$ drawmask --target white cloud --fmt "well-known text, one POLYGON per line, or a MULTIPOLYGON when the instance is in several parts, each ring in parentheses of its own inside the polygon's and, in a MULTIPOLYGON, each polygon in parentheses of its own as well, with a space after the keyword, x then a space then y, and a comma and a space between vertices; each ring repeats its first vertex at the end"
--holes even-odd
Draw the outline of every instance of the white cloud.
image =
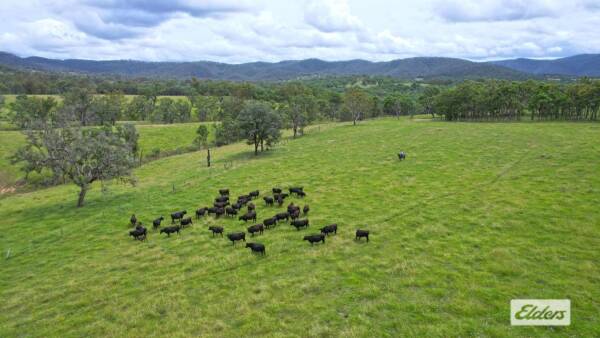
POLYGON ((347 0, 311 0, 307 5, 304 14, 304 18, 307 23, 323 32, 343 32, 359 30, 362 28, 362 23, 358 18, 350 13, 350 9, 347 0))

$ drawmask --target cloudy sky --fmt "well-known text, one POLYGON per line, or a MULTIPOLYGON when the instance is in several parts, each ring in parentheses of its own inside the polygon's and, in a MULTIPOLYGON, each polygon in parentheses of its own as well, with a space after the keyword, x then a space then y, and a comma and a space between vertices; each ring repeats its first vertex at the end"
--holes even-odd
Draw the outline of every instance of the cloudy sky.
POLYGON ((175 61, 208 60, 233 63, 255 61, 276 61, 290 59, 319 58, 329 60, 365 59, 376 61, 418 56, 443 56, 482 60, 519 57, 550 58, 576 54, 600 52, 600 0, 305 0, 236 0, 0 0, 0 50, 23 56, 33 55, 58 58, 166 60, 175 61))

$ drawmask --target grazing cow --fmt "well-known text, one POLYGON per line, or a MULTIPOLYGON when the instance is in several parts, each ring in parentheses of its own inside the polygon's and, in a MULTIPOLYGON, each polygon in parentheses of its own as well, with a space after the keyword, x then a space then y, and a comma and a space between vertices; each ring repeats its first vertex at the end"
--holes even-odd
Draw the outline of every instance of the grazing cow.
POLYGON ((302 191, 298 191, 300 192, 297 192, 297 196, 299 197, 303 197, 302 198, 306 196, 306 193, 302 191))
POLYGON ((310 242, 311 246, 315 243, 322 242, 324 245, 325 241, 325 235, 323 234, 313 234, 305 236, 304 236, 303 240, 306 240, 310 242))
POLYGON ((298 193, 303 192, 303 187, 291 187, 288 189, 290 194, 300 194, 298 193))
POLYGON ((231 207, 237 210, 240 210, 242 208, 242 204, 240 203, 234 203, 236 204, 232 204, 231 207))
POLYGON ((213 205, 214 207, 219 208, 223 208, 227 206, 228 204, 229 206, 229 202, 228 201, 226 202, 214 202, 213 205))
POLYGON ((208 208, 204 207, 205 208, 200 208, 195 211, 196 219, 198 219, 206 214, 208 208))
POLYGON ((250 236, 254 236, 254 233, 258 232, 259 234, 263 234, 264 229, 264 225, 262 224, 256 224, 247 228, 248 232, 252 235, 250 236))
POLYGON ((264 220, 263 221, 264 226, 268 229, 272 226, 276 226, 277 222, 277 218, 276 217, 272 217, 264 220))
POLYGON ((320 229, 321 233, 327 235, 328 235, 331 233, 337 234, 337 224, 330 224, 320 229))
POLYGON ((153 221, 153 228, 155 229, 159 227, 160 227, 161 223, 164 219, 163 215, 162 217, 161 215, 160 217, 154 220, 153 221))
POLYGON ((244 204, 247 203, 252 198, 248 195, 241 195, 239 196, 238 197, 238 202, 242 201, 246 201, 242 203, 244 204))
POLYGON ((229 194, 229 189, 220 189, 219 192, 220 195, 223 196, 228 196, 229 194))
POLYGON ((225 210, 226 214, 226 216, 232 216, 232 217, 236 215, 237 215, 237 210, 235 208, 231 207, 227 207, 225 210))
POLYGON ((183 211, 176 212, 171 214, 172 224, 177 220, 182 219, 187 212, 188 211, 183 210, 183 211))
POLYGON ((402 150, 399 154, 398 152, 398 157, 401 162, 403 160, 406 159, 406 155, 402 150))
POLYGON ((248 203, 247 207, 248 211, 250 211, 255 210, 256 206, 252 203, 250 203, 252 202, 248 203))
POLYGON ((136 214, 132 214, 132 216, 130 218, 130 222, 132 226, 135 226, 137 223, 137 219, 135 215, 136 214))
POLYGON ((245 233, 243 232, 237 232, 235 233, 231 233, 227 235, 228 239, 233 242, 231 243, 234 245, 235 245, 235 241, 243 240, 245 243, 245 233))
POLYGON ((251 199, 256 198, 259 196, 259 190, 254 190, 256 191, 252 191, 247 195, 250 196, 251 199))
POLYGON ((267 206, 273 206, 274 204, 274 199, 272 197, 268 197, 267 196, 263 197, 263 198, 267 206))
POLYGON ((356 236, 355 238, 356 240, 360 240, 360 238, 365 237, 367 242, 369 242, 369 231, 365 230, 361 230, 359 228, 356 232, 356 236))
POLYGON ((213 238, 216 234, 220 234, 222 238, 223 234, 223 227, 215 226, 211 226, 210 225, 209 230, 212 231, 213 238))
POLYGON ((261 255, 265 255, 265 247, 263 244, 259 243, 247 243, 246 246, 246 248, 251 248, 252 253, 257 252, 261 254, 261 255))
POLYGON ((229 197, 227 196, 220 196, 216 198, 215 197, 215 202, 227 202, 229 201, 229 197))
POLYGON ((282 189, 278 188, 273 188, 272 190, 273 194, 280 194, 282 193, 282 189))
POLYGON ((188 218, 182 218, 180 221, 180 225, 183 229, 186 226, 193 225, 192 218, 190 217, 186 217, 188 218))
POLYGON ((217 208, 217 210, 215 212, 215 217, 217 218, 224 215, 225 213, 225 209, 223 208, 217 208))
POLYGON ((309 225, 309 221, 308 219, 305 219, 301 220, 295 220, 291 222, 291 225, 295 227, 296 227, 297 230, 301 230, 299 229, 303 227, 307 228, 309 225))
POLYGON ((276 200, 279 207, 281 207, 283 205, 284 201, 284 200, 281 196, 277 196, 276 200))
POLYGON ((146 228, 140 225, 139 227, 136 227, 136 229, 129 232, 129 235, 133 237, 134 239, 142 241, 146 240, 147 231, 146 228))
POLYGON ((300 210, 294 209, 290 214, 289 212, 290 216, 290 217, 292 221, 298 219, 300 216, 300 210))
POLYGON ((305 205, 303 208, 303 213, 304 215, 309 214, 307 213, 311 210, 310 209, 309 205, 305 205))
POLYGON ((257 221, 256 220, 256 216, 257 218, 256 212, 252 211, 250 211, 245 214, 239 217, 238 219, 240 220, 244 220, 244 222, 247 222, 249 220, 257 221))
POLYGON ((287 206, 287 209, 288 213, 291 213, 300 208, 296 206, 295 206, 293 202, 291 203, 287 206))
POLYGON ((170 234, 175 232, 179 234, 180 234, 181 227, 179 226, 168 226, 170 227, 166 227, 160 230, 160 234, 165 233, 170 237, 170 234))
POLYGON ((277 221, 285 219, 287 222, 289 219, 289 213, 285 212, 283 212, 275 215, 275 217, 277 220, 277 221))
POLYGON ((274 198, 277 200, 277 199, 281 199, 285 200, 285 199, 290 196, 289 195, 288 193, 282 193, 278 194, 274 194, 274 198))
POLYGON ((219 207, 209 207, 211 208, 207 208, 207 213, 208 215, 213 214, 215 214, 218 208, 219 207))

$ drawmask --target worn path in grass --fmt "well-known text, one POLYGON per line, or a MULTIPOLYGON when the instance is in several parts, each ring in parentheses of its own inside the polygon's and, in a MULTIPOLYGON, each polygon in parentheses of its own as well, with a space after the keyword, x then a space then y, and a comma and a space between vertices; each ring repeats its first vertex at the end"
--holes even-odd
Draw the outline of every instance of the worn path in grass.
MULTIPOLYGON (((552 123, 465 124, 385 119, 365 122, 357 126, 339 124, 288 142, 255 159, 246 145, 238 144, 214 150, 214 167, 205 169, 203 152, 170 157, 149 163, 136 171, 139 182, 135 188, 113 184, 103 193, 98 186, 90 192, 86 207, 75 209, 76 187, 64 186, 0 199, 0 300, 0 336, 193 336, 239 337, 251 335, 288 336, 541 336, 598 336, 600 301, 600 208, 600 149, 598 124, 552 123), (291 201, 311 206, 309 230, 298 231, 284 224, 255 238, 266 245, 267 254, 264 258, 251 255, 249 250, 220 238, 212 238, 206 227, 223 224, 227 232, 244 230, 247 225, 236 220, 206 218, 170 239, 151 231, 147 243, 138 243, 127 236, 129 215, 134 212, 146 224, 159 215, 209 204, 219 188, 230 188, 234 197, 258 188, 263 193, 274 186, 304 185, 308 197, 291 201), (512 298, 569 298, 572 302, 572 326, 562 328, 510 327, 509 305, 512 298), (313 247, 300 238, 333 221, 339 224, 338 234, 313 247), (373 232, 369 243, 353 241, 355 228, 366 228, 373 232), (409 159, 400 163, 395 154, 404 149, 409 159)), ((258 200, 259 220, 282 210, 266 206, 258 200)))

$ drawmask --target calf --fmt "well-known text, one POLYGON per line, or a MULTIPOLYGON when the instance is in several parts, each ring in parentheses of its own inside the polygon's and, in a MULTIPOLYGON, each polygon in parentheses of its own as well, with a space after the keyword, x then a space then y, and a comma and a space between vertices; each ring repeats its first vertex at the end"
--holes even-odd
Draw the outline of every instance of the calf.
POLYGON ((406 155, 402 150, 399 154, 398 152, 398 157, 400 161, 404 160, 406 157, 406 155))
POLYGON ((307 228, 309 225, 309 220, 307 219, 303 219, 305 220, 295 220, 291 222, 291 225, 295 227, 296 227, 297 230, 301 230, 299 229, 303 227, 307 228))
POLYGON ((153 228, 156 229, 159 227, 160 227, 161 223, 164 219, 163 215, 162 217, 161 215, 160 217, 154 220, 153 221, 153 228))
POLYGON ((305 205, 303 208, 303 213, 304 215, 309 214, 307 213, 311 210, 310 209, 309 205, 305 205))
POLYGON ((236 215, 237 215, 237 210, 235 208, 231 207, 227 207, 225 210, 226 214, 226 216, 232 216, 232 217, 236 215))
POLYGON ((271 226, 275 226, 277 223, 277 218, 275 217, 274 217, 267 219, 263 220, 264 227, 265 226, 268 230, 271 226))
POLYGON ((227 202, 229 201, 229 197, 227 196, 220 196, 216 198, 215 197, 215 202, 227 202))
POLYGON ((206 214, 208 208, 204 207, 205 208, 200 208, 195 211, 196 219, 198 219, 206 214))
POLYGON ((325 235, 323 234, 312 234, 310 235, 304 236, 303 240, 306 240, 310 242, 311 243, 311 247, 314 243, 322 242, 324 245, 325 241, 325 235))
POLYGON ((263 244, 259 243, 247 243, 246 246, 246 248, 251 248, 252 253, 257 252, 261 254, 261 255, 265 255, 265 247, 263 244))
POLYGON ((142 226, 138 226, 140 227, 136 227, 136 229, 129 232, 129 235, 133 237, 134 239, 142 241, 146 240, 146 236, 147 232, 146 228, 142 226))
POLYGON ((222 238, 223 234, 223 227, 215 226, 211 226, 210 225, 209 230, 212 231, 212 234, 213 238, 216 234, 220 234, 222 238))
POLYGON ((237 232, 235 233, 231 233, 227 235, 228 239, 233 242, 232 243, 234 246, 236 241, 243 240, 245 243, 245 233, 243 232, 237 232))
POLYGON ((179 234, 180 234, 181 227, 179 226, 168 226, 170 227, 166 227, 160 230, 160 234, 165 233, 170 237, 170 234, 175 232, 179 234))
POLYGON ((183 210, 183 211, 176 212, 171 214, 172 224, 177 220, 182 219, 187 212, 188 211, 183 210))
POLYGON ((219 192, 220 195, 223 196, 228 196, 229 194, 229 189, 220 189, 219 192))
POLYGON ((274 204, 274 199, 272 197, 268 197, 267 196, 263 197, 264 200, 266 205, 269 206, 273 206, 274 204))
POLYGON ((250 220, 256 221, 256 212, 252 211, 251 212, 247 212, 247 213, 243 215, 238 218, 240 220, 244 220, 244 222, 248 222, 246 221, 250 220))
POLYGON ((135 226, 137 223, 137 219, 135 215, 136 214, 132 214, 132 216, 130 218, 130 222, 132 226, 135 226))
POLYGON ((356 236, 355 238, 356 240, 360 240, 360 238, 365 237, 367 242, 369 241, 369 231, 365 230, 361 230, 359 228, 356 232, 356 236))
POLYGON ((180 221, 180 225, 183 229, 185 226, 192 225, 193 225, 192 218, 190 217, 186 217, 188 218, 182 218, 180 221))
POLYGON ((328 235, 331 233, 337 234, 337 224, 330 224, 320 229, 321 233, 327 235, 328 235))
POLYGON ((257 198, 259 195, 259 190, 254 190, 256 191, 252 191, 247 195, 250 196, 252 198, 257 198))
POLYGON ((285 219, 287 222, 289 219, 289 214, 287 212, 283 212, 275 215, 275 217, 277 221, 285 219))
POLYGON ((254 236, 254 233, 258 232, 259 234, 263 234, 264 229, 264 225, 262 224, 256 224, 247 228, 248 232, 252 235, 250 236, 254 236))
POLYGON ((278 188, 273 188, 272 190, 273 194, 280 194, 282 193, 282 189, 278 188))

